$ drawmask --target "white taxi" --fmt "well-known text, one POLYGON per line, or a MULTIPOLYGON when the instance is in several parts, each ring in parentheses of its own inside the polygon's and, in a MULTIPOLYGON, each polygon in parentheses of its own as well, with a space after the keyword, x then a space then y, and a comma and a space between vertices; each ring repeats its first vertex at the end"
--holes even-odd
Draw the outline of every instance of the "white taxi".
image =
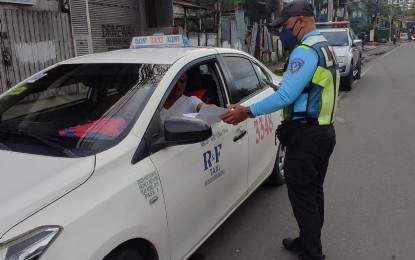
POLYGON ((148 41, 161 43, 165 48, 135 48, 74 58, 54 65, 27 79, 0 96, 0 259, 12 260, 137 259, 187 259, 261 183, 268 179, 273 184, 283 184, 284 180, 282 171, 283 153, 278 151, 278 142, 275 136, 276 128, 280 122, 278 113, 253 118, 234 126, 221 121, 209 124, 199 119, 180 115, 169 117, 163 124, 159 114, 167 97, 185 71, 188 76, 188 93, 199 93, 205 102, 224 108, 229 103, 251 104, 275 92, 267 84, 278 83, 279 79, 253 57, 237 50, 216 48, 166 47, 177 36, 148 36, 134 39, 136 44, 148 45, 148 41))

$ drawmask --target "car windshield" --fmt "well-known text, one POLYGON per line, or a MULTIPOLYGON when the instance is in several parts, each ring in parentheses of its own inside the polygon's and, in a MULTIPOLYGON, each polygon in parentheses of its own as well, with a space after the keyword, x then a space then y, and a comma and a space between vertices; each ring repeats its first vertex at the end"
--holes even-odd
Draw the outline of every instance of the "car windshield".
POLYGON ((323 31, 321 30, 320 32, 327 40, 332 46, 347 46, 349 45, 349 41, 346 30, 332 31, 323 31))
POLYGON ((34 76, 9 90, 0 96, 0 149, 42 155, 66 157, 76 157, 92 155, 109 148, 121 141, 127 134, 145 106, 155 88, 171 65, 149 64, 67 64, 57 66, 40 74, 34 76))

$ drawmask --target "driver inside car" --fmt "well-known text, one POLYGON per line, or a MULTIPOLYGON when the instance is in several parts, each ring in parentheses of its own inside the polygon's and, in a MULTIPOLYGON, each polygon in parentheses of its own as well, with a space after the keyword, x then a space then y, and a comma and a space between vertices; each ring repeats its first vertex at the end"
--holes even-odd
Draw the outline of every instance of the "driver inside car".
POLYGON ((195 113, 199 112, 202 107, 206 104, 197 97, 193 96, 186 96, 182 94, 185 92, 187 86, 188 76, 186 71, 180 78, 172 91, 165 102, 161 111, 160 112, 160 116, 163 123, 169 116, 175 115, 179 116, 185 114, 191 113, 195 113))

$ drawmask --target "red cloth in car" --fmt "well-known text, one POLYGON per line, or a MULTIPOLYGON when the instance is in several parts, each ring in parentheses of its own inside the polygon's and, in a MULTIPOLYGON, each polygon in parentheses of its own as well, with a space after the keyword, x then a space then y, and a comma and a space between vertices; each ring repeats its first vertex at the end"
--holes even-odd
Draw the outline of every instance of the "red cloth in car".
POLYGON ((59 133, 61 136, 84 137, 95 138, 103 136, 116 137, 120 134, 127 124, 127 122, 122 118, 102 118, 97 120, 96 120, 89 123, 75 126, 60 130, 59 133))
POLYGON ((195 96, 199 98, 201 100, 202 100, 204 95, 207 91, 206 89, 196 89, 198 90, 193 90, 187 91, 183 94, 186 96, 195 96))

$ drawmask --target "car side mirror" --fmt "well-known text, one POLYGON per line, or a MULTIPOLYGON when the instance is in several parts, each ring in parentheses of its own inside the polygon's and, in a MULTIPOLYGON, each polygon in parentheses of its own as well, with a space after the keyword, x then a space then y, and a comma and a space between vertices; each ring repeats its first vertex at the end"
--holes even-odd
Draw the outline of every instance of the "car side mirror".
POLYGON ((266 78, 263 78, 263 80, 265 83, 276 91, 279 89, 279 86, 275 84, 266 78))
POLYGON ((358 46, 362 46, 362 40, 360 39, 356 39, 354 40, 353 41, 353 45, 358 46))
POLYGON ((207 139, 212 136, 212 129, 210 125, 204 121, 199 119, 195 118, 180 116, 171 116, 165 120, 164 125, 164 133, 165 139, 168 144, 189 144, 194 143, 201 142, 207 139))
POLYGON ((212 130, 209 124, 202 120, 194 118, 181 116, 172 116, 166 119, 163 125, 159 116, 155 114, 144 136, 144 142, 140 142, 141 149, 138 149, 133 159, 133 163, 137 162, 149 155, 171 146, 196 143, 204 141, 212 136, 212 130))

